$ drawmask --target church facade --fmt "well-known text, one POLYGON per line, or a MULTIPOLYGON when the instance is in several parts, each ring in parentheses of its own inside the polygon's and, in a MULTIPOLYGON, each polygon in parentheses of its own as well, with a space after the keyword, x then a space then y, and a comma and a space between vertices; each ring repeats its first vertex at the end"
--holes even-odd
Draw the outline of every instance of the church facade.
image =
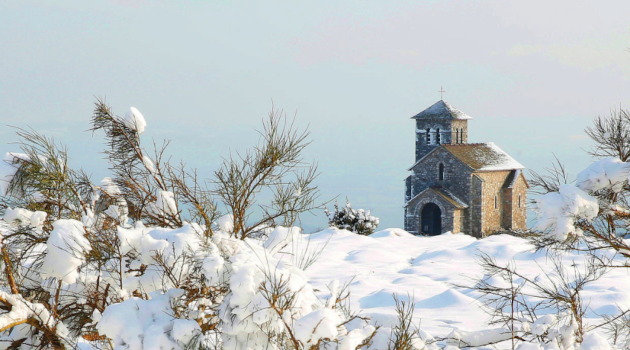
POLYGON ((498 231, 526 229, 526 194, 528 185, 523 172, 524 167, 493 143, 468 143, 468 121, 472 118, 441 100, 411 118, 415 120, 416 131, 415 164, 409 169, 411 173, 405 180, 405 230, 414 234, 435 235, 448 231, 465 233, 477 237, 483 237, 498 231))

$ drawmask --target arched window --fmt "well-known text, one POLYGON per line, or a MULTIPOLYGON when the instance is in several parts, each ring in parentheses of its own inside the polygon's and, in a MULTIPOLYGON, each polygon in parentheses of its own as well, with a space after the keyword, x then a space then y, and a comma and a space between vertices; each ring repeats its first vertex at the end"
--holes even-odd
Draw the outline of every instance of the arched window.
POLYGON ((518 200, 518 207, 521 208, 521 196, 519 193, 518 200))
POLYGON ((460 143, 459 140, 459 130, 461 129, 457 128, 456 131, 455 143, 460 143))
POLYGON ((431 144, 430 128, 427 128, 426 131, 426 143, 427 145, 431 144))
POLYGON ((438 169, 438 177, 439 181, 443 181, 444 179, 444 171, 445 169, 443 164, 441 163, 440 162, 438 169))
POLYGON ((498 198, 495 194, 494 199, 494 208, 497 209, 498 209, 498 198))
POLYGON ((436 143, 439 144, 441 143, 441 139, 440 130, 438 127, 436 130, 436 143))

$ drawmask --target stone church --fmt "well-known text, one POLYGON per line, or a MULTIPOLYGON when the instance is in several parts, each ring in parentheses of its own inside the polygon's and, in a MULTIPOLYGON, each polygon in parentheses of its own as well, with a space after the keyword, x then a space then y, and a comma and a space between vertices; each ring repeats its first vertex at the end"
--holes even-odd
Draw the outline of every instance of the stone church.
POLYGON ((477 237, 483 237, 501 230, 526 229, 526 193, 528 185, 523 173, 523 166, 493 143, 468 143, 468 121, 472 118, 441 100, 414 116, 416 128, 415 164, 409 169, 412 173, 406 178, 405 209, 405 230, 414 234, 435 235, 448 231, 465 233, 477 237))

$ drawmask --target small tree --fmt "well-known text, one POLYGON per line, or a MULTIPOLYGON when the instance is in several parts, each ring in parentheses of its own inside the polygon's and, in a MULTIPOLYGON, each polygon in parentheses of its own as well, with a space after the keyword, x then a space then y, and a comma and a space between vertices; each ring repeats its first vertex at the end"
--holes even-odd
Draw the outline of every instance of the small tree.
POLYGON ((214 173, 216 188, 214 192, 220 199, 233 217, 232 233, 240 239, 244 239, 256 233, 261 227, 277 225, 292 226, 300 213, 314 209, 318 191, 314 183, 317 176, 317 167, 313 164, 308 164, 303 161, 302 152, 308 144, 308 132, 296 130, 293 124, 288 122, 282 112, 274 109, 270 113, 268 119, 264 122, 259 145, 244 154, 232 155, 224 161, 220 169, 214 173), (262 203, 258 198, 268 195, 273 199, 268 204, 262 203), (258 214, 254 209, 258 203, 258 214))
POLYGON ((343 208, 339 209, 338 205, 336 202, 333 213, 327 210, 325 212, 329 219, 328 224, 337 228, 344 229, 363 235, 368 235, 374 232, 379 223, 379 218, 375 216, 372 216, 369 210, 351 208, 351 204, 347 203, 343 208))

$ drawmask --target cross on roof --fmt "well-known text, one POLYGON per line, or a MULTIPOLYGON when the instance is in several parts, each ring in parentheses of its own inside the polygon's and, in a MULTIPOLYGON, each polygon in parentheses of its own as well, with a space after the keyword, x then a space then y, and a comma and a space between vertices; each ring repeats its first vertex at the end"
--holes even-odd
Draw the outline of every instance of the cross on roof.
POLYGON ((446 90, 445 91, 441 85, 440 90, 437 91, 440 93, 440 99, 443 100, 443 93, 447 91, 446 90))

